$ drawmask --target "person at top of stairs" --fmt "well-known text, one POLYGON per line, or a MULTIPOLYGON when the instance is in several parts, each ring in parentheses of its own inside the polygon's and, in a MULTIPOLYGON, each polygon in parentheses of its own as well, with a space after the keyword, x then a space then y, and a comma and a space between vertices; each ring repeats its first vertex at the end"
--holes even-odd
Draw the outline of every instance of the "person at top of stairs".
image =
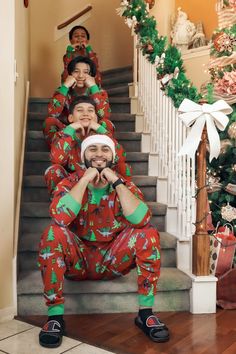
POLYGON ((155 342, 163 342, 169 339, 168 328, 152 312, 160 271, 160 239, 158 231, 150 224, 151 213, 143 198, 141 191, 131 182, 124 182, 110 167, 115 158, 115 144, 109 136, 96 134, 85 138, 81 145, 81 159, 86 168, 84 174, 80 176, 75 172, 58 184, 50 209, 50 214, 53 222, 43 233, 39 247, 39 267, 41 271, 44 285, 44 294, 48 308, 48 319, 39 334, 40 345, 51 348, 57 347, 61 344, 65 327, 63 318, 64 310, 64 299, 63 295, 64 277, 76 281, 88 279, 94 280, 111 279, 127 274, 133 268, 137 267, 137 278, 139 313, 135 320, 136 325, 155 342))
MULTIPOLYGON (((68 66, 68 76, 65 81, 55 92, 48 105, 48 117, 44 120, 43 131, 47 144, 50 146, 54 136, 57 131, 63 129, 68 123, 67 119, 69 112, 69 106, 75 97, 82 95, 88 95, 93 98, 96 104, 96 112, 100 120, 101 119, 109 119, 111 110, 110 107, 107 92, 98 87, 95 82, 96 66, 90 58, 80 56, 73 59, 68 66)), ((111 123, 112 131, 114 127, 111 123)))
POLYGON ((51 197, 57 184, 70 173, 76 170, 85 168, 80 159, 81 143, 87 135, 94 134, 105 134, 111 136, 115 144, 116 156, 112 168, 126 180, 130 180, 132 175, 131 170, 131 166, 126 163, 126 154, 122 146, 113 138, 107 127, 112 121, 104 119, 98 122, 98 118, 95 111, 95 103, 90 96, 77 96, 71 104, 69 108, 69 113, 68 120, 70 124, 55 134, 51 147, 50 158, 53 165, 48 168, 45 172, 45 180, 51 197))
POLYGON ((63 57, 64 70, 61 76, 62 78, 62 83, 67 79, 68 73, 67 69, 68 65, 75 57, 80 56, 87 56, 93 61, 96 66, 96 71, 95 82, 100 88, 101 84, 101 74, 98 68, 98 59, 89 42, 90 38, 90 34, 86 28, 82 26, 74 26, 69 32, 69 37, 70 45, 67 46, 66 52, 63 57))

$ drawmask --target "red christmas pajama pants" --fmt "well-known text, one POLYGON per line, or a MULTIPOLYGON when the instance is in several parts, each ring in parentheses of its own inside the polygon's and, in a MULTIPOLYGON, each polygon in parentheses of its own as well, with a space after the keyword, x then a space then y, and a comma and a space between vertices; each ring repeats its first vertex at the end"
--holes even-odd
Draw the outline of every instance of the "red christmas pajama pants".
POLYGON ((156 229, 149 224, 141 229, 136 229, 129 226, 121 232, 115 239, 110 242, 105 242, 101 243, 82 240, 67 228, 62 227, 55 225, 51 225, 46 229, 41 238, 39 254, 39 267, 41 271, 44 285, 44 294, 47 306, 63 304, 64 300, 63 294, 64 276, 69 279, 78 281, 88 279, 92 280, 107 279, 112 279, 118 276, 127 274, 132 268, 137 267, 138 278, 137 279, 138 293, 146 296, 155 294, 160 273, 160 246, 159 235, 156 229))

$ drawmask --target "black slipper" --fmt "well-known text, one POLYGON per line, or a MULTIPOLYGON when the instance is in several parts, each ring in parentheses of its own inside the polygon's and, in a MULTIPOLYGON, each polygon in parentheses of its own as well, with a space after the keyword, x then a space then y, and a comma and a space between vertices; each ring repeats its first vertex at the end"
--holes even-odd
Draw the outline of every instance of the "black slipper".
POLYGON ((49 348, 56 348, 60 346, 61 345, 64 332, 64 323, 65 322, 61 323, 55 320, 49 320, 43 327, 39 334, 39 342, 41 346, 49 348))
POLYGON ((139 316, 135 318, 135 323, 152 341, 157 342, 165 342, 169 340, 169 332, 167 326, 159 320, 156 316, 152 315, 146 319, 146 324, 143 322, 139 316))

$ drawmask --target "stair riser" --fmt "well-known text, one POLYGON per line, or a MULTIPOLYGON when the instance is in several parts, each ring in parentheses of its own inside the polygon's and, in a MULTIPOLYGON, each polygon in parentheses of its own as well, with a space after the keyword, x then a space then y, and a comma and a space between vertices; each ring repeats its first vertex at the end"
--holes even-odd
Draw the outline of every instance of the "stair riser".
MULTIPOLYGON (((42 187, 25 187, 23 193, 23 202, 47 202, 49 199, 49 195, 47 189, 42 187)), ((153 187, 140 187, 144 195, 146 201, 156 201, 156 189, 153 185, 153 187)))
MULTIPOLYGON (((45 170, 50 166, 50 162, 48 161, 27 161, 25 162, 24 171, 24 175, 44 175, 45 170)), ((136 162, 138 161, 133 162, 128 161, 128 162, 131 166, 132 167, 133 175, 147 175, 148 171, 148 162, 136 162)))
MULTIPOLYGON (((21 220, 20 230, 20 234, 29 233, 34 233, 36 229, 38 233, 42 233, 46 227, 50 224, 50 218, 48 217, 22 217, 21 220)), ((164 231, 165 229, 165 217, 163 216, 153 216, 151 220, 151 223, 160 231, 164 231)))
POLYGON ((133 70, 131 66, 126 67, 107 70, 102 72, 101 74, 102 76, 102 80, 105 80, 106 78, 110 78, 114 77, 119 76, 122 74, 127 74, 131 75, 133 72, 133 70))
POLYGON ((114 77, 105 78, 103 79, 102 84, 103 89, 107 90, 108 89, 116 86, 120 86, 124 84, 126 84, 128 87, 129 82, 130 84, 133 80, 133 75, 131 74, 125 74, 125 75, 121 73, 120 75, 112 76, 114 77))
MULTIPOLYGON (((48 151, 48 147, 44 139, 36 139, 28 138, 27 141, 26 150, 30 152, 34 152, 36 151, 40 152, 44 152, 48 151)), ((119 139, 119 142, 127 152, 140 152, 141 150, 141 141, 139 140, 125 140, 119 139)))
MULTIPOLYGON (((88 294, 81 294, 77 295, 65 294, 65 314, 81 314, 104 313, 136 313, 138 310, 137 293, 118 293, 113 295, 109 294, 89 294, 89 302, 88 299, 88 294)), ((155 300, 154 311, 162 312, 167 311, 189 311, 190 302, 188 289, 181 291, 159 291, 155 300)), ((28 295, 22 295, 18 296, 18 315, 24 316, 31 315, 46 315, 47 309, 44 303, 43 295, 34 295, 30 294, 28 295)))
POLYGON ((108 97, 128 97, 129 95, 129 91, 128 86, 123 88, 119 88, 119 86, 117 87, 113 87, 107 90, 108 97))
MULTIPOLYGON (((114 120, 112 121, 115 126, 116 131, 130 132, 134 132, 135 128, 135 123, 133 120, 132 122, 126 121, 116 121, 114 120)), ((30 130, 37 131, 41 131, 42 129, 43 122, 41 120, 31 119, 28 122, 28 129, 30 130)))
MULTIPOLYGON (((18 255, 18 267, 19 271, 24 271, 35 270, 39 269, 37 267, 38 253, 36 250, 35 252, 29 251, 25 251, 23 252, 19 252, 18 255)), ((162 250, 161 257, 161 261, 162 267, 174 267, 176 266, 176 262, 175 249, 165 249, 167 250, 162 250)), ((37 248, 40 238, 40 236, 38 239, 33 242, 36 242, 37 248)))
MULTIPOLYGON (((32 112, 45 114, 45 118, 47 115, 47 107, 48 103, 35 102, 31 102, 30 104, 29 102, 29 111, 32 112)), ((110 106, 113 113, 130 113, 130 103, 110 103, 110 106)))

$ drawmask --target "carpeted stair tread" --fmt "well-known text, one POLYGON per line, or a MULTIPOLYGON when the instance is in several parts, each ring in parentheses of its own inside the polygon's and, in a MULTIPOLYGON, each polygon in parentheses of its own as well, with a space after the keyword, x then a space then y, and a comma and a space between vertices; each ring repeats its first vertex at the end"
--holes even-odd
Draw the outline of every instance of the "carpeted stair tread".
POLYGON ((124 96, 128 95, 129 91, 129 89, 126 84, 122 86, 115 86, 107 89, 107 93, 109 98, 112 97, 116 95, 118 97, 124 96))
MULTIPOLYGON (((28 252, 26 251, 33 252, 37 252, 38 250, 38 243, 40 239, 41 235, 41 232, 37 230, 36 232, 32 233, 25 233, 21 235, 21 238, 19 244, 18 250, 21 252, 28 252)), ((176 249, 177 244, 177 240, 176 237, 166 232, 159 232, 160 234, 160 240, 161 248, 162 250, 169 249, 176 249)))
POLYGON ((128 72, 124 72, 126 73, 120 73, 120 75, 114 75, 110 77, 107 77, 103 78, 102 83, 102 87, 106 90, 115 86, 120 86, 121 83, 125 83, 127 84, 132 82, 133 78, 133 74, 128 72))
MULTIPOLYGON (((107 280, 92 281, 88 280, 79 282, 65 280, 64 294, 77 294, 81 293, 88 294, 92 293, 99 294, 110 293, 108 294, 119 293, 136 293, 137 289, 136 274, 136 269, 126 275, 112 280, 107 280)), ((158 285, 158 292, 167 291, 180 291, 192 288, 191 287, 191 279, 184 273, 176 268, 161 268, 161 274, 158 285)), ((18 281, 18 295, 27 294, 42 294, 42 284, 40 271, 34 270, 32 271, 22 272, 18 281)))
MULTIPOLYGON (((48 217, 49 213, 49 202, 24 202, 22 203, 21 212, 21 216, 23 217, 32 218, 36 217, 41 218, 48 217)), ((152 212, 153 215, 159 215, 157 216, 165 215, 166 213, 166 205, 155 202, 147 202, 147 204, 150 208, 152 212)))
POLYGON ((131 73, 133 72, 133 70, 132 66, 127 66, 118 68, 113 69, 109 69, 104 71, 102 71, 101 75, 102 73, 102 78, 106 78, 108 76, 120 75, 120 73, 128 72, 131 73))

